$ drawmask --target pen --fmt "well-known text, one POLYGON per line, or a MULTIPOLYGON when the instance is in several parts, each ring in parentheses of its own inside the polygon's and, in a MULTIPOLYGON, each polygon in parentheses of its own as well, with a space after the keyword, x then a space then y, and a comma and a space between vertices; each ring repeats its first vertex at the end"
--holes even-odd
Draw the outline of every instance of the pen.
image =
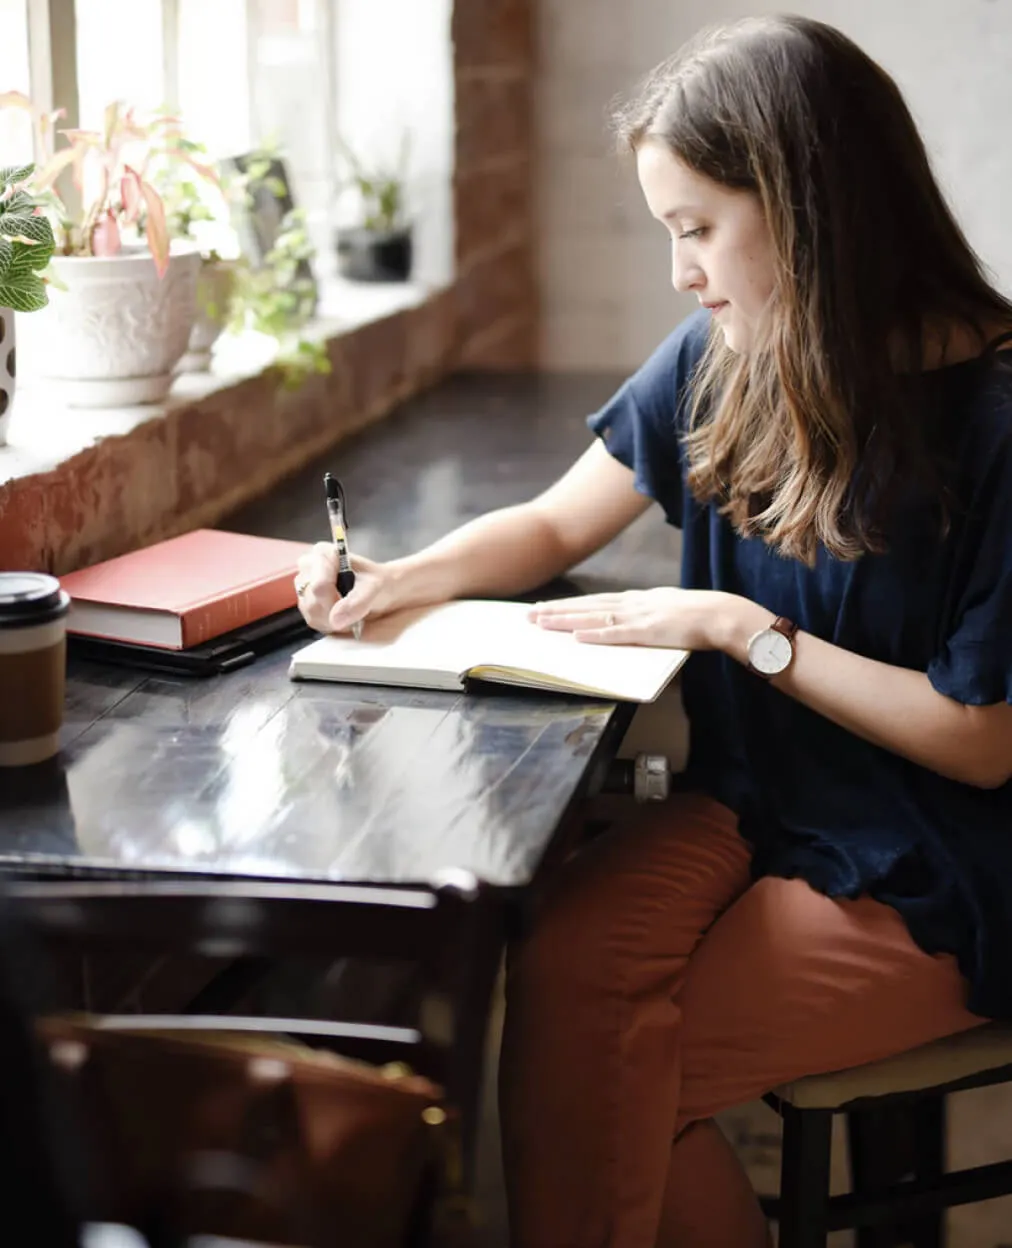
MULTIPOLYGON (((337 551, 339 568, 336 583, 336 587, 342 598, 346 597, 355 585, 355 574, 351 566, 347 541, 346 522, 346 510, 344 492, 338 480, 327 471, 324 477, 328 518, 333 541, 337 551)), ((362 624, 360 620, 353 625, 353 634, 356 640, 360 639, 362 631, 362 624)))

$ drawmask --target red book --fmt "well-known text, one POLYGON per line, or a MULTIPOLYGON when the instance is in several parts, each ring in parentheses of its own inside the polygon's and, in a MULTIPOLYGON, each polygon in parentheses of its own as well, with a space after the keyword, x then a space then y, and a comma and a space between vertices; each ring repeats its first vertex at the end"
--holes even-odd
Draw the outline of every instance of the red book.
POLYGON ((91 566, 59 578, 72 600, 67 628, 71 633, 173 649, 186 649, 296 605, 294 582, 298 557, 310 548, 304 543, 203 528, 91 566))

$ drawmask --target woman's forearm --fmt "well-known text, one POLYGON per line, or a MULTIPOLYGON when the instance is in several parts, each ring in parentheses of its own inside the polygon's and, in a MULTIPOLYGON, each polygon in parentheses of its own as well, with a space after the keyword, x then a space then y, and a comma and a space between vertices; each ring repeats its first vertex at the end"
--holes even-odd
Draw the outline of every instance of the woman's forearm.
POLYGON ((573 557, 548 519, 533 505, 528 503, 497 510, 472 520, 417 553, 391 562, 387 566, 398 582, 398 605, 415 606, 466 596, 507 596, 529 590, 568 570, 573 557))
MULTIPOLYGON (((850 732, 950 778, 981 787, 994 787, 1008 779, 1012 754, 1012 708, 1003 703, 992 706, 966 706, 935 691, 925 673, 872 660, 801 631, 795 637, 795 658, 786 671, 772 680, 774 686, 850 732)), ((719 647, 744 665, 748 662, 748 640, 755 632, 772 623, 773 613, 755 602, 736 596, 729 610, 723 611, 719 647)))

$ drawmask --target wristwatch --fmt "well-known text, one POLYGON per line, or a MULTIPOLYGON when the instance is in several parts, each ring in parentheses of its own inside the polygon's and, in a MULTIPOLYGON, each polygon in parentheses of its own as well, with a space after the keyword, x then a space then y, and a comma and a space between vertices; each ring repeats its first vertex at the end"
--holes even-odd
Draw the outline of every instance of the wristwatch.
POLYGON ((771 625, 756 632, 749 640, 747 645, 748 665, 750 670, 766 680, 783 672, 788 668, 794 657, 794 647, 793 638, 797 628, 796 624, 784 616, 778 616, 771 625))

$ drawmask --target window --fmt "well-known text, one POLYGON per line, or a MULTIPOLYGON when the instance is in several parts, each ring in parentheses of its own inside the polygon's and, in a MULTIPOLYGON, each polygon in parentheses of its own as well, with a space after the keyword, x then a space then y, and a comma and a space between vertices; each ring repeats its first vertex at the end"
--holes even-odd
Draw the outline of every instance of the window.
MULTIPOLYGON (((81 129, 101 130, 104 110, 110 102, 121 99, 145 113, 158 108, 165 102, 164 49, 162 34, 162 0, 130 0, 127 6, 120 0, 75 0, 76 24, 76 56, 78 87, 78 118, 81 129)), ((58 98, 57 105, 66 103, 58 98)))
MULTIPOLYGON (((30 73, 27 0, 0 0, 0 95, 11 90, 28 95, 30 90, 30 73)), ((32 136, 30 119, 27 114, 15 109, 2 109, 0 113, 0 166, 25 163, 32 159, 32 136)))
POLYGON ((175 80, 166 91, 166 100, 178 106, 195 138, 204 143, 212 155, 219 158, 248 151, 254 144, 250 95, 247 14, 247 0, 216 0, 212 5, 205 0, 178 0, 178 35, 175 80))
MULTIPOLYGON (((65 108, 68 125, 99 129, 106 105, 120 98, 143 113, 166 104, 180 113, 187 133, 217 160, 273 144, 284 154, 296 203, 305 210, 322 277, 333 269, 332 231, 340 217, 356 214, 354 196, 339 197, 339 136, 345 138, 369 166, 395 166, 402 139, 408 139, 407 201, 415 235, 416 278, 440 284, 451 277, 453 262, 452 192, 454 133, 452 87, 451 0, 0 0, 0 91, 17 90, 29 94, 40 109, 65 108)), ((19 110, 0 110, 0 164, 32 159, 30 119, 19 110)))
POLYGON ((240 154, 264 144, 276 146, 284 154, 297 204, 306 211, 309 230, 321 254, 326 254, 335 175, 334 161, 330 0, 218 0, 211 6, 204 0, 171 0, 175 21, 170 11, 167 29, 175 31, 175 49, 169 49, 168 63, 176 68, 165 97, 178 105, 189 132, 217 158, 240 154))
POLYGON ((333 204, 335 179, 335 144, 332 124, 330 35, 327 5, 316 0, 251 0, 249 7, 249 40, 252 87, 253 132, 261 142, 275 139, 285 155, 296 200, 306 211, 307 225, 321 256, 329 254, 328 226, 333 204))
MULTIPOLYGON (((305 209, 319 248, 325 248, 334 193, 335 147, 333 138, 331 0, 128 0, 61 0, 0 0, 0 91, 18 90, 30 95, 28 8, 39 5, 38 17, 76 66, 76 82, 53 82, 53 105, 66 108, 82 129, 100 129, 105 105, 120 98, 143 114, 165 105, 179 110, 188 134, 217 158, 240 154, 266 143, 281 149, 289 168, 297 203, 305 209)), ((4 154, 1 163, 31 157, 30 123, 19 113, 6 109, 0 136, 4 154)))

